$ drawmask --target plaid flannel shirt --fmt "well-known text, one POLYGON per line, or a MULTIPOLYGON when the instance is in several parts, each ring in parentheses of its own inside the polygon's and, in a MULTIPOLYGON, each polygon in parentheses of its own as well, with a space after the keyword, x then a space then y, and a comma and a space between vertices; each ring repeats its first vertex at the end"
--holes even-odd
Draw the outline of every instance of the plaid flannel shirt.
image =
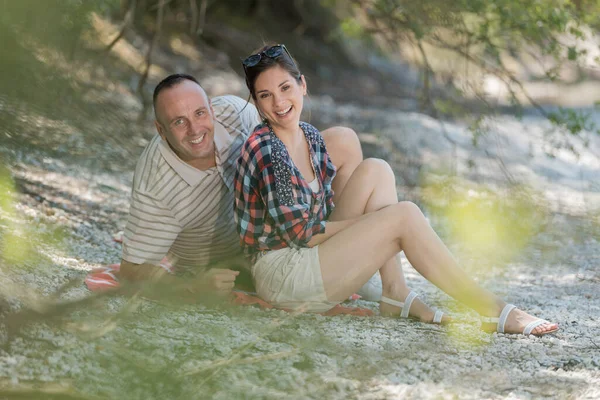
POLYGON ((310 124, 299 122, 309 145, 311 159, 320 188, 319 192, 314 193, 293 163, 285 146, 268 124, 258 125, 245 144, 238 162, 234 181, 235 209, 234 216, 244 253, 254 262, 258 253, 263 251, 280 249, 286 247, 297 248, 306 247, 312 236, 325 231, 325 222, 334 208, 332 184, 336 171, 328 156, 323 138, 318 130, 310 124))

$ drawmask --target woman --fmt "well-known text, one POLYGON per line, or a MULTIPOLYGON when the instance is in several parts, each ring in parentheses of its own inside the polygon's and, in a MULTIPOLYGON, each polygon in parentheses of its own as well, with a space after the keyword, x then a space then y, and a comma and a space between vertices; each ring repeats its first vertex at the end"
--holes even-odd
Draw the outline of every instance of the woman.
POLYGON ((331 183, 336 171, 329 158, 321 135, 314 127, 299 120, 308 85, 294 60, 283 44, 264 47, 243 61, 247 86, 263 120, 244 145, 235 178, 235 217, 244 250, 253 264, 252 272, 259 295, 277 307, 318 312, 324 311, 345 300, 379 270, 383 284, 383 294, 379 309, 382 315, 411 316, 425 322, 446 323, 450 320, 421 302, 406 284, 397 256, 402 250, 417 271, 448 294, 482 314, 482 329, 489 331, 496 329, 500 332, 542 335, 558 330, 558 325, 534 317, 506 303, 478 285, 461 270, 448 250, 432 229, 417 206, 409 202, 398 202, 393 172, 386 162, 374 159, 365 160, 353 172, 334 208, 331 183))

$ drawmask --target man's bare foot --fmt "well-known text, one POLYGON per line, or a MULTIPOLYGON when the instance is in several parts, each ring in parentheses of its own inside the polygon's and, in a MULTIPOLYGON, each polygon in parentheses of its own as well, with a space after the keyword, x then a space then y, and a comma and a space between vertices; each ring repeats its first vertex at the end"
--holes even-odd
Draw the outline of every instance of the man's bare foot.
MULTIPOLYGON (((533 316, 515 307, 509 314, 504 327, 504 333, 515 334, 522 334, 527 325, 535 321, 539 320, 539 318, 533 316)), ((532 335, 541 336, 558 330, 558 324, 550 322, 546 322, 534 328, 531 332, 532 335)), ((497 331, 497 323, 488 323, 482 322, 481 327, 484 331, 492 333, 497 331)))
MULTIPOLYGON (((433 323, 435 312, 418 298, 415 298, 410 306, 409 313, 409 317, 425 323, 433 323)), ((395 317, 399 317, 403 308, 381 301, 380 304, 380 313, 382 316, 395 317)), ((396 301, 404 302, 408 294, 399 295, 387 293, 384 290, 383 296, 396 301)), ((442 317, 441 324, 445 325, 451 322, 451 318, 444 315, 442 317)))

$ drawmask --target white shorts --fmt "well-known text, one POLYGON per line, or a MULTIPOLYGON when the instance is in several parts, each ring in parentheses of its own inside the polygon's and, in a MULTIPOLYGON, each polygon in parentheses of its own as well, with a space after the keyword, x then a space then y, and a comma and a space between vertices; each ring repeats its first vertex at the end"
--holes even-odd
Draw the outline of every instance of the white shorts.
POLYGON ((257 292, 260 297, 277 308, 282 308, 299 311, 316 312, 325 312, 341 302, 333 302, 328 300, 324 288, 318 253, 318 246, 298 249, 285 248, 268 252, 258 258, 251 270, 257 292))

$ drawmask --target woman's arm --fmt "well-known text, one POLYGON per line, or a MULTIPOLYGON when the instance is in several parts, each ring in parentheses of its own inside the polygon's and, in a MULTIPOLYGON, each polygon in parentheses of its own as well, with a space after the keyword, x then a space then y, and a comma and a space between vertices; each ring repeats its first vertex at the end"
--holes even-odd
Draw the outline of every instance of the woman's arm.
POLYGON ((326 222, 325 229, 324 233, 317 234, 312 236, 311 240, 307 243, 309 247, 313 247, 320 244, 324 242, 336 234, 342 231, 350 226, 355 223, 360 218, 356 218, 347 220, 339 221, 330 221, 326 222))
POLYGON ((309 247, 313 247, 320 244, 324 242, 338 233, 346 229, 352 225, 356 223, 362 219, 366 218, 373 213, 367 213, 360 216, 350 219, 338 221, 327 221, 325 224, 325 231, 319 234, 315 234, 309 242, 308 245, 309 247))

